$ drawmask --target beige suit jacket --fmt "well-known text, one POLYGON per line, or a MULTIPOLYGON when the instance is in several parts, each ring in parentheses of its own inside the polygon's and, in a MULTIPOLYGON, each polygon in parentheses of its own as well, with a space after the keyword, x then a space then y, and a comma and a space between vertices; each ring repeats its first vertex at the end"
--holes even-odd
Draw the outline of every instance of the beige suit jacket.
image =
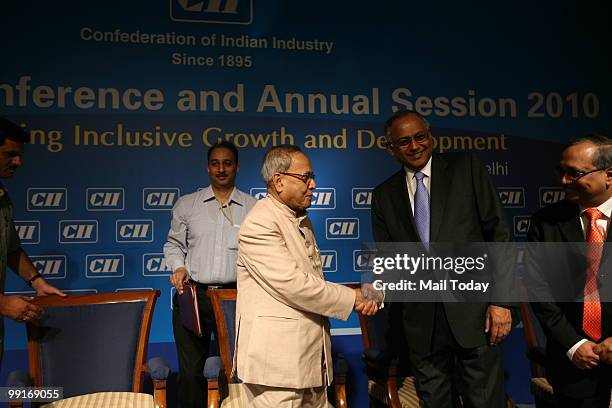
POLYGON ((328 386, 333 378, 328 317, 346 320, 353 309, 355 298, 354 289, 324 281, 319 251, 316 244, 310 220, 307 216, 297 217, 294 211, 269 195, 256 204, 242 224, 239 233, 239 249, 237 271, 237 288, 236 346, 234 356, 234 369, 243 382, 276 387, 294 388, 298 389, 322 386, 325 377, 328 386))

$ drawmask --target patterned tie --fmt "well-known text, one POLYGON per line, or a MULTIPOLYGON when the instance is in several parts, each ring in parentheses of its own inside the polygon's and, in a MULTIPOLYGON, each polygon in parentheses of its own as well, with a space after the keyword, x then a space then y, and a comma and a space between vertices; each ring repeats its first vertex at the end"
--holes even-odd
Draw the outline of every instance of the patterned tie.
POLYGON ((586 281, 584 289, 583 322, 583 331, 594 341, 598 341, 601 337, 601 306, 597 278, 603 249, 604 237, 601 231, 596 225, 596 221, 604 215, 596 208, 589 208, 584 211, 588 219, 588 225, 586 229, 587 253, 587 262, 586 281))
POLYGON ((422 242, 428 243, 430 238, 430 211, 429 202, 430 204, 429 194, 424 184, 423 179, 425 175, 420 171, 415 173, 414 177, 416 178, 417 182, 414 198, 414 217, 417 229, 422 242))

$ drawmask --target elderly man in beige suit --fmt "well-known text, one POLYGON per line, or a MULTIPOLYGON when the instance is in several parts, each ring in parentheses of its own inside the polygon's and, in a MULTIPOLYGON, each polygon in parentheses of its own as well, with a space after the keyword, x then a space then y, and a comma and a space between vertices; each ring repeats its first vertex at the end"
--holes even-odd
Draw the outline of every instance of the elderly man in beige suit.
POLYGON ((364 301, 360 291, 324 281, 321 260, 310 220, 306 211, 312 201, 312 193, 316 186, 310 160, 296 146, 284 145, 272 148, 265 156, 261 172, 269 190, 267 197, 257 203, 247 216, 240 229, 237 280, 238 291, 236 324, 237 334, 234 368, 242 381, 246 404, 249 408, 268 407, 326 407, 326 388, 333 378, 328 317, 346 320, 353 309, 365 314, 374 314, 379 308, 374 301, 364 301))

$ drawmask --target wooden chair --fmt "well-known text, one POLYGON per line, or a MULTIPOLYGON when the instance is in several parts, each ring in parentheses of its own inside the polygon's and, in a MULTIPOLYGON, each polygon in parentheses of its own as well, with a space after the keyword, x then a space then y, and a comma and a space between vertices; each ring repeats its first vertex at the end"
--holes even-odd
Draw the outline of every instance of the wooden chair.
MULTIPOLYGON (((45 309, 42 318, 36 323, 27 325, 29 369, 30 385, 37 387, 48 386, 63 387, 63 400, 52 403, 48 407, 131 407, 138 402, 143 407, 166 408, 166 387, 163 373, 157 376, 163 369, 151 374, 154 382, 154 397, 143 392, 144 375, 149 369, 145 363, 151 320, 156 299, 160 291, 144 291, 73 295, 63 298, 56 296, 37 297, 32 301, 45 309)), ((166 366, 165 378, 169 371, 166 366)), ((16 403, 10 406, 23 406, 16 403)))
MULTIPOLYGON (((239 380, 230 377, 233 361, 235 343, 236 289, 216 289, 207 291, 213 306, 217 328, 220 357, 219 361, 221 365, 218 371, 217 383, 209 380, 208 392, 208 408, 215 408, 220 406, 227 407, 240 407, 240 388, 238 384, 239 380)), ((334 376, 333 397, 336 408, 347 408, 345 383, 346 377, 346 371, 339 369, 334 376)), ((335 361, 335 369, 339 361, 335 361)))
MULTIPOLYGON (((388 307, 381 310, 374 316, 364 316, 358 313, 362 335, 362 341, 364 350, 363 357, 368 377, 368 393, 372 404, 381 404, 393 408, 419 408, 419 400, 416 390, 414 377, 399 371, 399 365, 400 357, 386 350, 385 337, 389 311, 388 307)), ((355 288, 361 285, 351 284, 350 287, 355 288)))
POLYGON ((546 338, 529 304, 530 303, 520 303, 520 310, 521 318, 523 325, 523 330, 527 348, 527 356, 530 360, 531 372, 531 383, 530 387, 535 401, 536 408, 550 408, 554 407, 553 395, 554 395, 553 389, 547 380, 545 374, 545 358, 546 338))

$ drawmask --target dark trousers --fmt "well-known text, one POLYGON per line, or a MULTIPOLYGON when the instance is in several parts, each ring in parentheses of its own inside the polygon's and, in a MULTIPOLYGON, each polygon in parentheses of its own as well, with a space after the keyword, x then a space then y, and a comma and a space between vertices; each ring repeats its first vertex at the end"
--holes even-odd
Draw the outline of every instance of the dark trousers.
POLYGON ((410 352, 410 357, 415 373, 417 391, 423 407, 430 408, 450 408, 458 406, 458 395, 461 395, 464 408, 504 408, 506 404, 502 363, 502 349, 501 345, 494 347, 487 345, 471 348, 463 348, 456 341, 450 329, 442 304, 437 304, 435 313, 434 334, 430 351, 426 353, 420 353, 410 352))
POLYGON ((561 395, 555 394, 554 399, 556 408, 608 408, 610 405, 610 389, 608 392, 599 394, 594 397, 586 398, 573 398, 561 395))
POLYGON ((201 408, 206 406, 207 394, 207 381, 203 374, 204 365, 209 353, 210 341, 212 332, 216 333, 216 329, 212 305, 206 294, 206 287, 203 285, 198 287, 198 298, 199 314, 203 333, 203 337, 198 337, 182 325, 180 316, 181 312, 177 293, 173 298, 173 312, 172 317, 174 337, 177 349, 179 368, 177 383, 180 408, 201 408))
POLYGON ((569 393, 557 392, 555 386, 554 399, 554 406, 557 408, 608 408, 610 405, 610 401, 612 390, 612 379, 609 378, 609 370, 604 372, 604 376, 600 377, 601 381, 598 382, 595 394, 594 396, 584 398, 577 398, 572 395, 565 395, 569 393))

